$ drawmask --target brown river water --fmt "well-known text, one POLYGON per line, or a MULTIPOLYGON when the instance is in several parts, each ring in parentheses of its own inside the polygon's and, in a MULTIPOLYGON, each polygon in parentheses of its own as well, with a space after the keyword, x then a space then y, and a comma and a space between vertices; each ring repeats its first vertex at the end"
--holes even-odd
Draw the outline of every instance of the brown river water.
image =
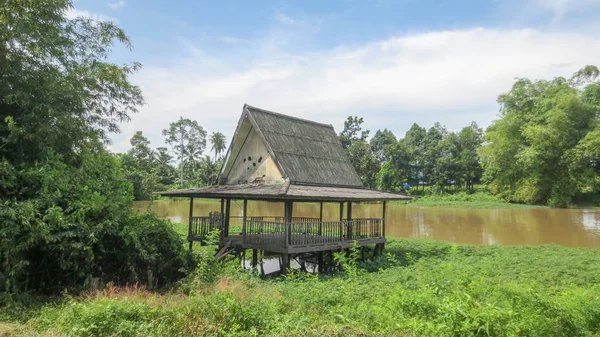
MULTIPOLYGON (((392 237, 415 238, 424 237, 458 243, 512 245, 526 245, 555 244, 572 247, 587 247, 600 248, 600 209, 561 209, 539 208, 483 209, 444 208, 410 206, 392 203, 387 206, 387 235, 392 237)), ((135 209, 142 211, 150 208, 159 215, 173 221, 186 223, 189 216, 189 201, 140 201, 135 203, 135 209)), ((283 216, 283 203, 248 201, 248 216, 283 216)), ((353 204, 353 218, 370 217, 381 217, 381 204, 353 204)), ((319 203, 296 203, 293 210, 294 216, 309 217, 319 217, 319 203)), ((201 216, 220 209, 220 203, 215 201, 198 200, 194 202, 194 215, 201 216)), ((332 221, 339 220, 339 203, 326 203, 324 207, 324 221, 332 221)), ((232 216, 242 216, 242 201, 232 201, 232 216)))

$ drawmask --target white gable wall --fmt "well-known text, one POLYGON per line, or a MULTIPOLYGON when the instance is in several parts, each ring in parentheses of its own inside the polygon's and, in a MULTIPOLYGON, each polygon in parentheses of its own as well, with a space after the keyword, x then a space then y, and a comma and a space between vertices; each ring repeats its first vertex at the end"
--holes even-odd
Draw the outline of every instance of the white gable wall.
POLYGON ((238 138, 234 141, 243 143, 238 153, 232 153, 232 159, 234 161, 228 174, 226 184, 240 184, 248 182, 252 182, 257 179, 262 180, 266 183, 276 183, 284 181, 281 173, 274 161, 268 152, 258 133, 252 128, 244 139, 238 138))

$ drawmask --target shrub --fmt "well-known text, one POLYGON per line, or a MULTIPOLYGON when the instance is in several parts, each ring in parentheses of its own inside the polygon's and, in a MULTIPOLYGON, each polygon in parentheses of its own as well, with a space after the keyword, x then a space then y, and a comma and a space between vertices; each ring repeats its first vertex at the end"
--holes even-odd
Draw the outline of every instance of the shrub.
POLYGON ((25 292, 56 293, 64 290, 81 288, 86 283, 91 286, 107 282, 140 282, 154 287, 178 276, 177 270, 183 266, 183 244, 169 223, 152 215, 135 215, 132 210, 131 184, 124 177, 117 160, 98 144, 89 144, 79 152, 76 164, 66 165, 60 155, 51 155, 34 167, 19 167, 7 165, 12 168, 0 185, 0 275, 0 291, 12 295, 25 292))

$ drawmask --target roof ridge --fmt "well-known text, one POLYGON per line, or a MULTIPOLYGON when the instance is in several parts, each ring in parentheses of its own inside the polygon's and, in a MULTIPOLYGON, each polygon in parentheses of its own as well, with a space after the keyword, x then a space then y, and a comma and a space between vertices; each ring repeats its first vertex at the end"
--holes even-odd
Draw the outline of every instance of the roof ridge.
POLYGON ((321 138, 311 137, 298 134, 292 134, 274 130, 261 128, 262 131, 265 132, 281 135, 297 138, 299 138, 316 141, 322 143, 324 143, 338 145, 340 144, 339 141, 334 142, 332 141, 326 141, 321 138))
POLYGON ((334 129, 332 124, 328 124, 314 121, 289 115, 283 114, 281 113, 252 106, 246 103, 244 106, 244 109, 248 109, 248 108, 260 111, 261 112, 270 114, 285 118, 286 118, 299 121, 306 123, 314 124, 322 126, 329 128, 334 129))
POLYGON ((310 158, 321 159, 326 160, 337 161, 347 163, 349 162, 343 158, 338 158, 340 157, 334 158, 330 157, 318 156, 307 154, 302 153, 285 151, 279 150, 274 150, 274 152, 283 154, 292 155, 310 158))

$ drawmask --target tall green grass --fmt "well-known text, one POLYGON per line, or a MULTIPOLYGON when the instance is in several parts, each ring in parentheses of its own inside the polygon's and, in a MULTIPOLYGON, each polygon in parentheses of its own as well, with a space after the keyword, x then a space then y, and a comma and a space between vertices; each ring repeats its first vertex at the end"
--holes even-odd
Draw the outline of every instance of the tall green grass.
POLYGON ((346 260, 353 255, 342 258, 348 265, 345 273, 326 276, 318 276, 293 272, 285 278, 263 279, 254 274, 241 271, 235 261, 221 264, 204 257, 194 275, 190 275, 177 290, 166 294, 158 294, 138 288, 110 288, 63 300, 57 304, 48 304, 22 319, 4 323, 5 336, 16 336, 21 334, 67 336, 374 336, 600 336, 600 250, 567 248, 556 246, 514 247, 459 245, 423 239, 404 239, 387 242, 387 257, 359 264, 346 260), (368 272, 359 265, 376 271, 368 272))

